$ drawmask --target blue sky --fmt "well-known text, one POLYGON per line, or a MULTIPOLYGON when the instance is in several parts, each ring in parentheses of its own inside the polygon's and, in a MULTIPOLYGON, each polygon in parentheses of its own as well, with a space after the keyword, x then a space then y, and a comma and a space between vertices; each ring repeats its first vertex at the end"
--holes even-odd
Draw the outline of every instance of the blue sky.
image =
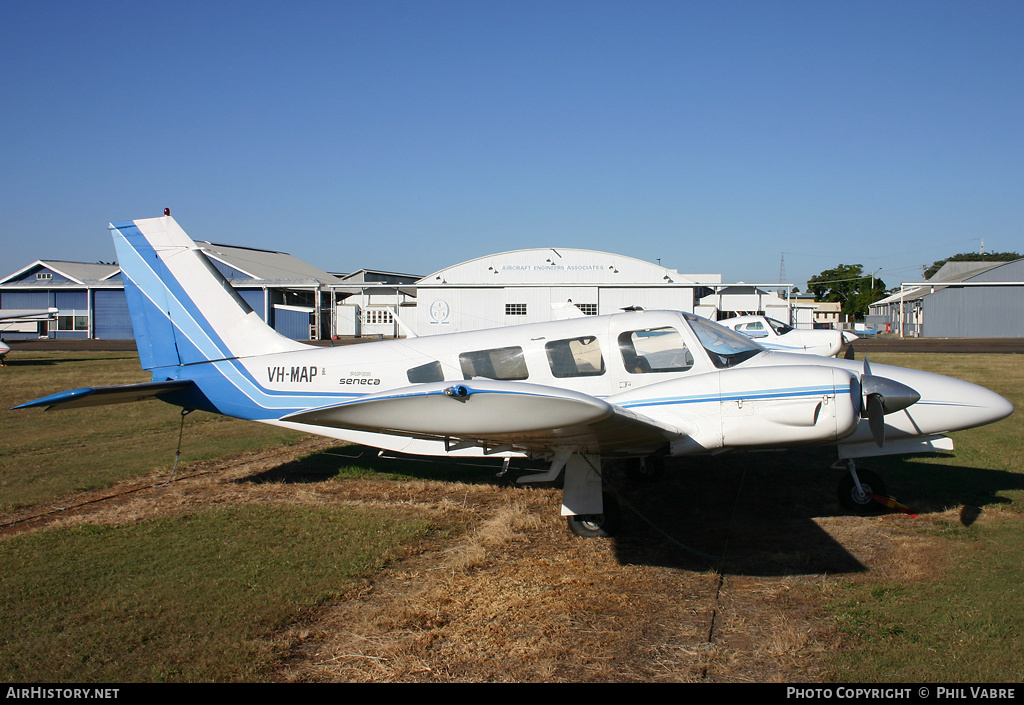
POLYGON ((726 281, 777 281, 783 252, 787 279, 803 289, 808 277, 842 263, 861 263, 891 285, 920 278, 920 266, 959 252, 1024 250, 1024 2, 773 2, 342 1, 322 2, 76 2, 5 0, 0 5, 0 228, 3 276, 39 258, 91 261, 114 259, 106 223, 161 214, 165 205, 195 239, 283 250, 331 271, 373 268, 425 274, 485 254, 526 247, 555 246, 598 249, 662 263, 685 272, 721 273, 726 281))

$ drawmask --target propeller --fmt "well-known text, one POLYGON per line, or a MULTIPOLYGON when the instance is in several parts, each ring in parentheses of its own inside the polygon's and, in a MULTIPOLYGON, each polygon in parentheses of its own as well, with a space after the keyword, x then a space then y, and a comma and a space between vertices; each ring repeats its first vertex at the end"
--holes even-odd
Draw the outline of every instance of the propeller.
POLYGON ((862 399, 861 416, 869 420, 869 427, 876 444, 881 448, 884 443, 884 416, 906 408, 915 403, 921 398, 919 393, 909 386, 888 378, 872 375, 867 358, 865 358, 863 372, 860 379, 862 399))

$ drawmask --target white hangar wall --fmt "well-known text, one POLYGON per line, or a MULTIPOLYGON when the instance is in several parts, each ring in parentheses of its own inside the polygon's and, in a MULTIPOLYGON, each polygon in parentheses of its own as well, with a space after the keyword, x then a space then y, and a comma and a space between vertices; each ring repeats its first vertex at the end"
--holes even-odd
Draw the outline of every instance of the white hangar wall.
POLYGON ((705 293, 706 287, 722 281, 720 275, 702 274, 680 274, 677 270, 617 254, 572 248, 536 248, 494 254, 461 263, 434 273, 417 282, 416 331, 419 336, 473 330, 525 323, 542 322, 573 315, 597 315, 617 312, 628 307, 693 311, 697 298, 705 293))

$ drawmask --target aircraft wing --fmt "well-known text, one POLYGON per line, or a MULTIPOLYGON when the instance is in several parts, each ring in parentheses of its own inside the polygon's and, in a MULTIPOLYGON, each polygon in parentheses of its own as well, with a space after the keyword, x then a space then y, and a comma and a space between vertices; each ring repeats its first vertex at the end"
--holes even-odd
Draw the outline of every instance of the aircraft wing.
POLYGON ((3 309, 0 313, 0 323, 4 323, 24 321, 36 321, 51 320, 55 319, 58 309, 53 307, 42 309, 3 309))
POLYGON ((451 449, 479 446, 490 452, 509 450, 551 452, 558 448, 573 447, 580 451, 606 454, 653 451, 684 434, 681 430, 591 396, 568 390, 531 384, 485 380, 469 380, 462 382, 446 382, 417 385, 284 416, 282 421, 442 441, 451 449))
POLYGON ((138 401, 186 389, 194 384, 191 380, 172 380, 168 381, 81 388, 65 391, 15 406, 13 409, 44 407, 48 410, 56 408, 61 409, 77 408, 138 401))

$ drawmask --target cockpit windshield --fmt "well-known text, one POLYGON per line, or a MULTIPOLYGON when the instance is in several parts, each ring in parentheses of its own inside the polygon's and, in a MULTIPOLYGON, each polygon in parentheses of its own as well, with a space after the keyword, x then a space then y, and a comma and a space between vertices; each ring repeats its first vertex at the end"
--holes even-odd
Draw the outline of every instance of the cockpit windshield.
POLYGON ((779 337, 794 330, 794 328, 775 319, 769 318, 765 318, 779 337))
POLYGON ((762 352, 763 348, 753 341, 745 336, 694 314, 682 313, 684 317, 708 354, 713 364, 720 369, 730 368, 762 352))

